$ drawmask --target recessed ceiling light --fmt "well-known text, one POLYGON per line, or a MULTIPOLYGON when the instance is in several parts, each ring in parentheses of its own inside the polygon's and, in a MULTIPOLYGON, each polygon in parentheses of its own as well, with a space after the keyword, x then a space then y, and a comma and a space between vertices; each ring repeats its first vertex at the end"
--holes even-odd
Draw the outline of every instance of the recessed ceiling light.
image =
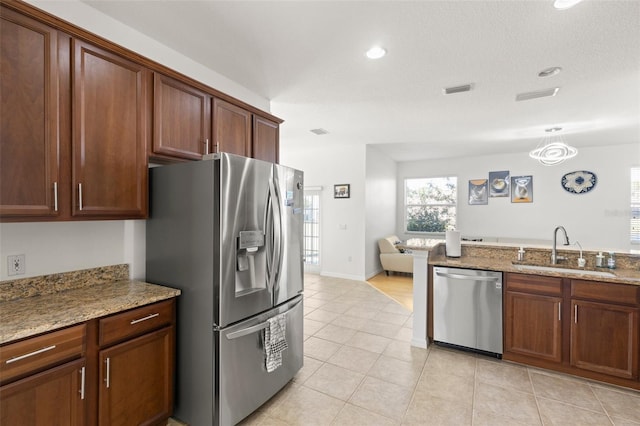
POLYGON ((555 0, 554 3, 554 7, 557 9, 561 10, 568 9, 574 6, 582 1, 583 0, 555 0))
POLYGON ((386 55, 386 50, 383 48, 379 46, 374 46, 366 52, 366 56, 370 59, 377 59, 381 58, 386 55))
POLYGON ((563 68, 559 67, 550 67, 539 72, 538 75, 540 77, 547 77, 559 74, 563 68))

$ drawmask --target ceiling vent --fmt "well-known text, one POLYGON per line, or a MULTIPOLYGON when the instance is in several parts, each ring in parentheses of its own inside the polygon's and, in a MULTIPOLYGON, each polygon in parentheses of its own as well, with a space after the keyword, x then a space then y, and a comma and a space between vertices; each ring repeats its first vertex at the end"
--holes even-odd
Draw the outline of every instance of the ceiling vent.
POLYGON ((559 92, 560 87, 551 88, 539 91, 521 93, 516 95, 516 101, 521 101, 539 98, 545 97, 554 96, 559 92))
POLYGON ((463 85, 451 87, 448 87, 443 89, 443 93, 447 95, 452 94, 466 92, 470 91, 472 87, 472 84, 467 84, 463 85))
POLYGON ((315 129, 311 129, 310 131, 315 134, 318 135, 325 135, 329 133, 328 131, 322 128, 317 128, 315 129))

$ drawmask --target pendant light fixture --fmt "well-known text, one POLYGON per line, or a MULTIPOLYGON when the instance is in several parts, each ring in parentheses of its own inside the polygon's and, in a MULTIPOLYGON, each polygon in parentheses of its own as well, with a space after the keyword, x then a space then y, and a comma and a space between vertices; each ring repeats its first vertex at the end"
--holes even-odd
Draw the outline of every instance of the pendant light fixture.
POLYGON ((529 153, 530 157, 537 160, 542 164, 548 166, 556 165, 576 156, 578 152, 576 148, 565 143, 562 137, 559 133, 562 129, 561 127, 555 127, 544 130, 547 134, 545 136, 537 147, 529 153))

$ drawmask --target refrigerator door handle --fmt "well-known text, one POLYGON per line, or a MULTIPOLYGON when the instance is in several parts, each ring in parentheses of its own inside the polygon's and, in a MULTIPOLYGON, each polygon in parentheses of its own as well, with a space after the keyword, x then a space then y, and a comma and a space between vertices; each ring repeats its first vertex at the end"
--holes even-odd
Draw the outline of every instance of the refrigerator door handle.
MULTIPOLYGON (((264 329, 268 327, 268 321, 265 321, 258 324, 239 330, 226 334, 226 339, 231 340, 236 339, 253 333, 264 329)), ((292 309, 297 305, 303 301, 301 297, 296 300, 289 302, 289 304, 284 311, 279 311, 282 313, 288 312, 292 309)))
POLYGON ((253 333, 267 328, 269 323, 266 321, 256 325, 240 330, 227 334, 226 337, 229 340, 233 340, 253 333))
POLYGON ((265 226, 267 243, 266 244, 267 266, 267 287, 270 293, 272 292, 276 276, 275 249, 276 251, 275 232, 274 203, 274 192, 272 182, 269 182, 267 208, 266 221, 265 226))
POLYGON ((272 238, 269 238, 269 244, 273 244, 272 250, 268 260, 268 286, 271 292, 276 285, 279 278, 279 265, 281 260, 282 242, 282 226, 281 221, 280 198, 276 187, 272 179, 269 183, 269 205, 268 210, 270 214, 268 218, 269 223, 267 227, 272 233, 272 238))

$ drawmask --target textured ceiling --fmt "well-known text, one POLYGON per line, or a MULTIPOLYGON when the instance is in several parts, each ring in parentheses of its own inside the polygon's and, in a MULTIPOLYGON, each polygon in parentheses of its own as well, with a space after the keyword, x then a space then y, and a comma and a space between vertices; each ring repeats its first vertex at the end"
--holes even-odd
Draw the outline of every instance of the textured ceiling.
POLYGON ((83 1, 270 100, 272 112, 286 121, 281 128, 281 146, 306 145, 374 144, 398 161, 528 151, 535 147, 548 127, 560 126, 567 141, 577 147, 640 142, 640 1, 587 0, 568 10, 554 10, 551 0, 497 1, 142 1, 83 1), (561 86, 556 97, 515 102, 515 94, 561 86), (388 56, 374 62, 363 55, 372 44, 380 44, 388 50, 388 56), (444 96, 443 87, 473 83, 472 92, 444 96), (545 78, 537 77, 538 72, 553 65, 564 68, 560 74, 545 78), (319 137, 309 130, 322 127, 330 133, 319 137))

